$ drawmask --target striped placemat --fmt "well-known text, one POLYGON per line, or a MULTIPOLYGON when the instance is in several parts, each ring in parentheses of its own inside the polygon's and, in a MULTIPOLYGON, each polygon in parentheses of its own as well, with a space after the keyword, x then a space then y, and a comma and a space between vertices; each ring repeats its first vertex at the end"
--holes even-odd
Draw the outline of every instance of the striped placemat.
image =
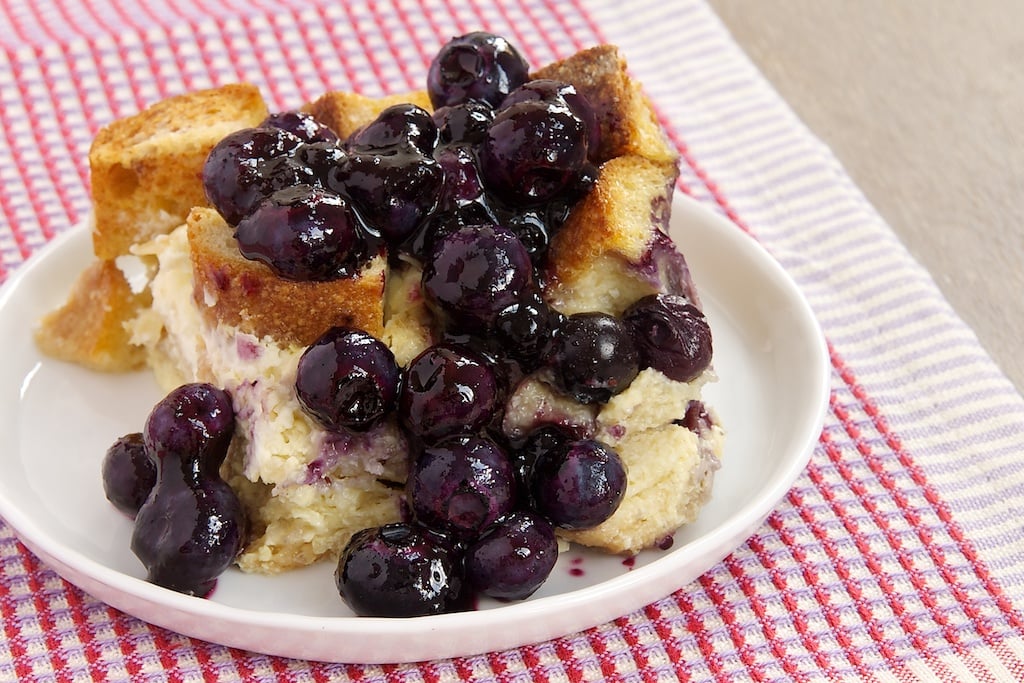
POLYGON ((405 665, 358 666, 290 660, 235 650, 178 635, 136 620, 92 598, 44 567, 0 522, 0 680, 296 680, 497 681, 693 680, 1024 680, 1024 529, 1024 403, 825 147, 806 130, 736 46, 702 0, 497 0, 384 0, 367 3, 287 0, 208 3, 191 0, 0 1, 0 280, 6 279, 30 254, 89 213, 87 150, 98 127, 173 93, 241 80, 258 83, 272 108, 292 108, 328 89, 353 89, 372 96, 422 87, 427 62, 449 36, 481 28, 507 35, 538 65, 602 41, 620 45, 683 155, 680 188, 755 236, 795 278, 825 328, 834 372, 827 422, 808 468, 761 528, 721 563, 669 597, 599 627, 528 647, 464 658, 405 665))

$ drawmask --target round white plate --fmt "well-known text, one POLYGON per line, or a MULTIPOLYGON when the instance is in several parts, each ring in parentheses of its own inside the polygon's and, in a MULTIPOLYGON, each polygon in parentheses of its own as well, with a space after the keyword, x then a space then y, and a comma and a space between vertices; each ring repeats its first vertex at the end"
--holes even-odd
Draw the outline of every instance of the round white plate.
POLYGON ((830 366, 822 335, 807 303, 782 269, 756 242, 727 221, 683 196, 675 200, 671 233, 687 257, 713 331, 718 382, 706 389, 706 400, 716 408, 727 430, 725 453, 711 499, 697 522, 679 531, 670 549, 646 551, 633 560, 575 549, 563 554, 547 583, 530 600, 512 604, 484 603, 474 612, 405 619, 355 618, 335 592, 331 567, 326 563, 275 577, 226 572, 210 600, 181 595, 145 582, 145 570, 129 550, 130 522, 105 501, 100 475, 100 460, 115 437, 138 430, 161 393, 147 372, 120 375, 100 374, 42 356, 33 345, 31 329, 42 314, 63 302, 72 282, 91 257, 90 234, 80 227, 54 240, 15 272, 0 291, 0 430, 6 442, 0 452, 0 513, 25 544, 64 578, 107 603, 141 619, 193 637, 268 654, 349 663, 405 662, 465 655, 509 648, 567 634, 619 617, 667 595, 713 566, 754 532, 803 470, 820 433, 829 391, 830 366))

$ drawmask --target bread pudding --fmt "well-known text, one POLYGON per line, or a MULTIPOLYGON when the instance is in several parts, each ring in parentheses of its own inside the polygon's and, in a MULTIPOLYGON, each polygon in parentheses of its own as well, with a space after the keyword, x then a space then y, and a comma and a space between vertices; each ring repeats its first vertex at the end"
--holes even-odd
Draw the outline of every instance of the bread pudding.
MULTIPOLYGON (((354 605, 358 553, 376 552, 399 536, 391 527, 431 519, 467 553, 467 573, 490 551, 477 543, 499 527, 509 534, 533 533, 538 523, 521 519, 522 500, 544 512, 558 538, 611 552, 632 554, 657 545, 695 517, 709 497, 724 433, 700 391, 713 375, 710 333, 684 259, 667 236, 678 157, 615 46, 598 46, 529 73, 513 49, 486 33, 451 40, 432 65, 427 90, 379 99, 332 91, 294 111, 271 114, 253 86, 234 85, 172 97, 103 129, 92 146, 95 260, 62 307, 42 320, 35 337, 44 352, 106 372, 150 367, 165 391, 193 383, 209 384, 230 396, 235 426, 220 472, 244 507, 249 533, 235 561, 245 571, 274 573, 341 556, 339 590, 354 605), (490 483, 425 484, 442 462, 450 473, 461 451, 476 453, 490 483), (586 467, 607 485, 588 511, 558 483, 568 467, 586 467), (325 352, 352 343, 388 380, 359 367, 359 392, 333 380, 355 360, 325 352), (510 78, 465 80, 451 71, 465 49, 510 78), (549 450, 563 453, 562 470, 547 463, 549 450)), ((536 587, 491 589, 496 597, 523 597, 536 587)))

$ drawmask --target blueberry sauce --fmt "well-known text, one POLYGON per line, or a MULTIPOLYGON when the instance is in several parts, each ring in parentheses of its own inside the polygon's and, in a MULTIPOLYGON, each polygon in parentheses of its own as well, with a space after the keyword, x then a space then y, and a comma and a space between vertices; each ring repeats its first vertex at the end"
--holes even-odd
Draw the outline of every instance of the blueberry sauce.
MULTIPOLYGON (((687 264, 667 234, 671 187, 649 207, 654 236, 635 272, 675 300, 647 302, 619 316, 590 311, 564 316, 543 297, 547 249, 577 202, 595 186, 602 143, 595 110, 572 84, 529 78, 529 67, 516 48, 499 36, 479 31, 454 38, 443 46, 429 67, 426 86, 434 113, 411 104, 391 105, 345 140, 308 114, 296 111, 273 113, 257 127, 234 132, 213 148, 201 174, 206 197, 231 226, 241 255, 300 285, 352 276, 378 254, 422 267, 422 281, 408 296, 423 301, 431 316, 434 343, 402 367, 385 343, 360 330, 333 327, 305 350, 298 364, 294 389, 302 409, 323 429, 300 483, 329 487, 338 477, 367 476, 401 489, 401 521, 356 532, 341 554, 334 573, 337 591, 357 614, 400 618, 474 609, 482 595, 505 601, 526 599, 546 581, 558 557, 556 530, 591 529, 614 515, 626 493, 626 469, 613 446, 594 439, 596 413, 648 366, 687 382, 710 364, 710 339, 687 264)), ((207 597, 221 572, 237 557, 248 530, 240 502, 219 474, 237 420, 229 393, 195 383, 174 391, 154 407, 144 432, 114 444, 104 476, 112 503, 137 519, 131 545, 156 584, 207 597)), ((704 435, 712 427, 712 416, 696 401, 678 423, 704 435)), ((264 352, 257 338, 239 333, 234 346, 241 361, 258 361, 264 352)), ((261 279, 244 276, 235 284, 224 271, 213 278, 219 287, 237 286, 258 299, 261 279)), ((571 558, 567 574, 582 578, 584 557, 571 558)), ((233 388, 237 398, 256 388, 255 380, 233 388)), ((624 424, 607 429, 616 441, 626 435, 624 424)), ((665 551, 674 543, 671 534, 655 544, 665 551)), ((628 571, 637 563, 633 555, 621 561, 628 571)))

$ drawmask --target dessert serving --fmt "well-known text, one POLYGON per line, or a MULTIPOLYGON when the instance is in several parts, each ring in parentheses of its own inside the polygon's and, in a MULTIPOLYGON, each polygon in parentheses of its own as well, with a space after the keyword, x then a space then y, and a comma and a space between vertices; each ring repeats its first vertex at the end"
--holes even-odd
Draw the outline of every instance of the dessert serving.
POLYGON ((709 497, 724 434, 701 389, 714 378, 711 334, 683 256, 666 234, 678 159, 617 49, 602 45, 532 71, 515 48, 499 36, 474 32, 445 43, 430 66, 425 91, 378 99, 331 91, 293 111, 270 112, 254 86, 234 85, 172 97, 100 131, 91 149, 95 260, 79 279, 64 306, 43 318, 35 334, 41 350, 103 372, 151 368, 166 393, 137 433, 122 435, 105 455, 101 476, 109 501, 135 520, 131 544, 153 583, 204 596, 227 567, 272 574, 323 561, 337 562, 336 588, 357 614, 408 616, 464 609, 477 593, 504 600, 527 598, 544 582, 565 542, 628 555, 667 544, 676 528, 693 521, 709 497))

